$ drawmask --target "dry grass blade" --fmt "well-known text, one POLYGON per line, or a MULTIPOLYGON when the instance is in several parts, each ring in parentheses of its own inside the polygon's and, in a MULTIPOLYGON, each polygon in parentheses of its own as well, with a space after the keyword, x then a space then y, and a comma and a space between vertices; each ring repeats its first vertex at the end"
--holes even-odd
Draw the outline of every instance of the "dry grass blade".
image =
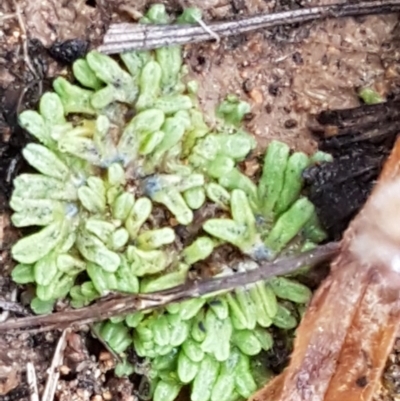
POLYGON ((48 377, 41 401, 53 401, 59 378, 60 374, 59 371, 59 367, 62 365, 64 357, 64 351, 67 345, 66 338, 68 330, 63 330, 56 347, 52 361, 51 365, 48 370, 48 377))
POLYGON ((259 268, 249 271, 229 276, 198 281, 189 283, 163 291, 155 293, 131 295, 118 295, 102 299, 90 306, 84 308, 40 316, 27 317, 8 321, 0 326, 0 332, 18 329, 24 329, 49 330, 55 328, 64 328, 73 325, 83 325, 107 319, 113 316, 139 311, 154 309, 175 302, 221 291, 228 291, 238 287, 250 284, 277 276, 291 273, 303 266, 314 266, 324 261, 330 260, 339 250, 339 243, 330 243, 298 255, 280 259, 274 262, 261 264, 259 268))
POLYGON ((335 4, 324 6, 319 6, 268 14, 263 14, 225 22, 212 22, 207 25, 208 29, 197 25, 162 25, 158 26, 126 23, 112 25, 104 38, 104 42, 97 50, 107 54, 115 54, 125 51, 151 49, 171 45, 179 45, 204 41, 215 39, 215 37, 225 37, 244 33, 258 29, 300 23, 329 18, 395 13, 400 11, 400 0, 374 0, 372 1, 350 2, 346 4, 335 4))
POLYGON ((32 362, 28 362, 27 365, 27 381, 29 386, 30 392, 30 401, 39 401, 39 396, 37 384, 37 380, 35 368, 32 362))

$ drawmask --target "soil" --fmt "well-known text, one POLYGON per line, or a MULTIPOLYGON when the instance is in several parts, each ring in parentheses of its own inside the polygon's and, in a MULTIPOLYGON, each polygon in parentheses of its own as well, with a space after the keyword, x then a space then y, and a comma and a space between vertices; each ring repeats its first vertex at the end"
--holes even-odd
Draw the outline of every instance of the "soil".
MULTIPOLYGON (((184 54, 192 76, 199 81, 201 105, 212 123, 213 111, 222 98, 233 92, 253 105, 245 126, 257 138, 260 151, 273 139, 285 141, 295 149, 311 153, 319 143, 308 128, 314 116, 324 110, 357 107, 360 103, 357 92, 360 87, 372 87, 386 99, 398 97, 400 85, 400 47, 397 15, 349 18, 260 31, 232 37, 221 42, 187 46, 184 54)), ((13 264, 8 251, 20 234, 11 226, 7 206, 13 179, 24 167, 20 149, 30 140, 17 124, 16 115, 25 108, 35 107, 40 96, 50 85, 53 77, 68 74, 68 66, 89 48, 100 44, 102 36, 111 22, 137 20, 152 0, 44 0, 40 1, 18 0, 2 0, 0 4, 0 189, 0 258, 0 308, 10 301, 19 305, 18 311, 0 313, 0 319, 29 313, 25 301, 29 296, 29 288, 20 289, 8 277, 13 264)), ((56 392, 56 400, 134 400, 134 385, 127 379, 117 379, 112 375, 113 357, 97 343, 87 329, 67 335, 64 357, 56 392)), ((31 391, 27 385, 26 370, 28 360, 34 363, 40 393, 43 389, 60 332, 0 336, 0 401, 29 400, 31 391)), ((204 21, 332 3, 327 0, 171 0, 164 2, 171 13, 176 12, 187 6, 197 6, 204 11, 204 21)), ((395 345, 382 382, 382 390, 376 399, 385 400, 400 399, 399 344, 395 345)), ((353 208, 352 214, 360 207, 368 192, 369 188, 353 208)), ((349 219, 348 215, 336 232, 340 234, 349 219)))

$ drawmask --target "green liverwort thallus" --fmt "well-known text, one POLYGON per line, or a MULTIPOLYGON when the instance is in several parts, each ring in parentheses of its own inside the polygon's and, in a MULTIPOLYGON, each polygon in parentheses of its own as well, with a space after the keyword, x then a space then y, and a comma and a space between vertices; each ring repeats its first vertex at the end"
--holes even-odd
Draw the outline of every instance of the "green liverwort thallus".
MULTIPOLYGON (((311 248, 325 236, 318 223, 313 206, 302 193, 302 172, 312 161, 306 154, 291 151, 284 143, 273 141, 266 150, 260 178, 256 181, 246 176, 239 167, 255 147, 255 140, 241 128, 241 120, 250 109, 248 104, 231 95, 217 109, 219 124, 212 129, 206 124, 198 105, 194 83, 183 84, 182 53, 180 47, 172 46, 149 52, 142 51, 123 53, 118 60, 94 51, 73 64, 74 83, 58 77, 53 83, 54 91, 42 95, 38 111, 26 110, 19 117, 20 124, 37 140, 24 147, 23 156, 37 173, 23 173, 15 179, 11 203, 13 224, 18 227, 37 227, 36 231, 20 239, 11 250, 17 264, 12 273, 14 281, 21 284, 33 283, 36 291, 30 307, 37 313, 50 313, 56 300, 68 299, 72 307, 82 307, 111 292, 136 293, 162 290, 184 283, 189 270, 205 267, 205 260, 227 245, 236 250, 236 259, 228 266, 213 259, 221 275, 258 268, 257 261, 274 259, 278 254, 311 248), (207 208, 215 211, 215 217, 206 219, 195 231, 194 216, 207 208)), ((264 383, 260 378, 269 376, 261 362, 263 354, 273 348, 273 338, 270 328, 274 326, 291 333, 298 323, 300 312, 311 296, 310 290, 293 277, 275 279, 238 289, 232 293, 218 294, 169 305, 161 310, 118 317, 98 325, 96 332, 125 360, 116 369, 117 374, 143 373, 139 366, 131 365, 124 356, 130 346, 148 367, 143 378, 148 385, 144 398, 159 401, 173 401, 183 386, 191 386, 191 401, 232 401, 247 398, 264 383)), ((169 18, 163 5, 153 5, 144 19, 143 23, 167 23, 169 18)), ((183 24, 192 14, 192 10, 178 21, 183 24)))

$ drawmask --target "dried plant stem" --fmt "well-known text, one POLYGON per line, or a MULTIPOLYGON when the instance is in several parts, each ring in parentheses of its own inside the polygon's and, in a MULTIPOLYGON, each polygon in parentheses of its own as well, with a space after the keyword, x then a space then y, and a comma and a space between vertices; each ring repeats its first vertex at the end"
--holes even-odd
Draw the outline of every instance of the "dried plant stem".
POLYGON ((274 262, 261 264, 259 268, 254 270, 229 276, 192 282, 167 290, 154 293, 122 296, 116 295, 105 298, 88 307, 41 316, 27 317, 8 321, 0 325, 0 332, 12 330, 29 328, 44 331, 56 328, 65 328, 71 325, 83 325, 107 319, 113 316, 146 310, 156 309, 172 302, 180 301, 222 291, 227 291, 273 277, 291 273, 303 266, 314 266, 319 263, 329 260, 336 255, 339 249, 339 243, 330 243, 319 247, 314 250, 297 255, 280 259, 274 262))
POLYGON ((54 396, 56 391, 58 381, 60 376, 59 367, 62 365, 64 357, 64 351, 66 347, 67 343, 66 338, 67 338, 68 330, 64 330, 61 335, 57 344, 53 357, 51 365, 48 370, 48 376, 45 387, 42 397, 41 401, 50 401, 54 400, 54 396))
POLYGON ((23 50, 24 60, 27 66, 36 80, 40 80, 40 77, 31 60, 28 49, 28 39, 27 41, 28 36, 26 26, 24 20, 22 16, 22 12, 20 8, 20 6, 16 0, 13 0, 13 4, 16 12, 16 15, 22 35, 21 37, 23 50))
POLYGON ((39 396, 37 382, 37 378, 35 368, 32 362, 28 362, 26 366, 27 380, 28 386, 29 384, 30 394, 30 401, 39 401, 39 396))
POLYGON ((277 26, 308 22, 321 19, 395 13, 400 11, 400 0, 375 0, 371 1, 363 1, 312 7, 275 13, 263 14, 231 21, 207 23, 208 31, 201 26, 195 25, 150 25, 121 23, 112 25, 104 37, 104 43, 97 50, 107 54, 116 54, 124 51, 150 49, 171 45, 179 45, 210 40, 219 37, 225 37, 239 34, 262 28, 269 28, 277 26))

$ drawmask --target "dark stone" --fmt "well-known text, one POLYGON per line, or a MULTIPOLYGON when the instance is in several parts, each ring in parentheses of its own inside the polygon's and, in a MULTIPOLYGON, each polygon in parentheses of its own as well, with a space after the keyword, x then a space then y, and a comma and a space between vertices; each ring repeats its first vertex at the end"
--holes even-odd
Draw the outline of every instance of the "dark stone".
POLYGON ((89 48, 89 44, 87 41, 79 39, 73 39, 61 42, 57 41, 48 49, 50 55, 57 61, 61 63, 69 65, 78 59, 85 56, 89 48))
POLYGON ((356 381, 356 385, 361 388, 363 388, 367 386, 368 382, 367 378, 366 376, 363 376, 359 377, 356 381))
POLYGON ((284 127, 288 129, 290 129, 295 128, 298 124, 296 120, 294 119, 289 119, 284 122, 284 127))

